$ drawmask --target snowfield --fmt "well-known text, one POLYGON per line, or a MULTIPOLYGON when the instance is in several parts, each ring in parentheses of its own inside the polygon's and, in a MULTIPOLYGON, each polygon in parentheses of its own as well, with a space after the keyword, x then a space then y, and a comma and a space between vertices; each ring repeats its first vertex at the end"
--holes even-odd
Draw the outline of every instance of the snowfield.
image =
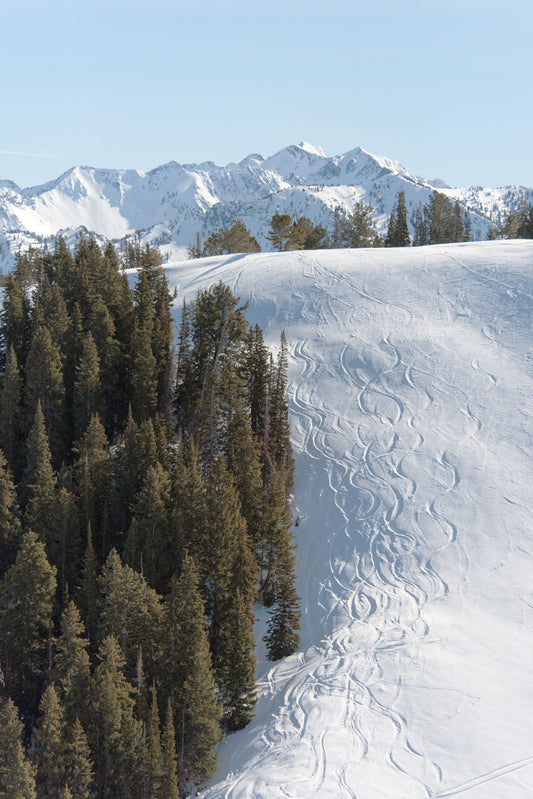
POLYGON ((457 797, 468 799, 526 799, 533 796, 533 466, 533 241, 446 245, 412 249, 344 250, 220 257, 167 265, 167 277, 181 299, 222 279, 249 305, 248 320, 261 324, 268 344, 275 348, 284 327, 290 347, 289 399, 296 464, 295 502, 298 588, 302 601, 301 649, 292 657, 275 665, 259 659, 257 711, 249 727, 223 742, 216 777, 201 795, 204 799, 411 799, 457 797))

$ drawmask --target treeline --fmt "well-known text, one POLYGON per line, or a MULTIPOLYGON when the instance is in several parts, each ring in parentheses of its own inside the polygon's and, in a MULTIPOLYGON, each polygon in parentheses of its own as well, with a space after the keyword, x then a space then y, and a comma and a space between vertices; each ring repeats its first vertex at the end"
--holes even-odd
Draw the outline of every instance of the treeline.
MULTIPOLYGON (((418 205, 411 213, 410 220, 414 233, 412 240, 409 231, 405 192, 399 191, 391 213, 385 238, 378 233, 375 222, 373 205, 357 201, 352 211, 347 212, 339 206, 334 211, 333 227, 331 231, 303 216, 293 220, 289 214, 274 214, 266 237, 271 243, 274 250, 284 251, 332 248, 399 247, 466 241, 472 239, 472 228, 469 213, 457 202, 453 203, 444 195, 435 190, 427 203, 418 205)), ((198 233, 195 243, 188 248, 189 258, 234 253, 260 252, 260 245, 241 220, 237 219, 229 226, 220 228, 209 236, 204 243, 198 233)))
POLYGON ((183 795, 214 773, 215 747, 224 733, 246 725, 255 706, 254 601, 261 601, 270 608, 265 646, 272 660, 294 652, 298 645, 299 602, 294 589, 294 563, 289 502, 293 471, 286 398, 287 346, 283 336, 277 359, 266 348, 260 328, 247 325, 244 307, 223 283, 199 293, 193 303, 183 306, 177 356, 173 355, 172 300, 157 251, 137 243, 129 248, 121 265, 111 244, 102 251, 92 239, 80 238, 73 254, 59 238, 53 253, 31 251, 18 257, 15 271, 7 277, 1 318, 0 463, 0 796, 118 799, 166 799, 183 795), (137 270, 131 287, 122 266, 137 270))
POLYGON ((527 203, 524 197, 518 207, 507 214, 502 223, 489 229, 489 239, 533 239, 533 205, 527 203))

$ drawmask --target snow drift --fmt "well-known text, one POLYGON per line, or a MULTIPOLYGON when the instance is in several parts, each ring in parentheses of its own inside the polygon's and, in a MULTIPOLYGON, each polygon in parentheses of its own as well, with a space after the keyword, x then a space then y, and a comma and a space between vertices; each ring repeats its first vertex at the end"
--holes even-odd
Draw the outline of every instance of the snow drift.
POLYGON ((297 567, 302 609, 301 650, 279 664, 259 663, 257 713, 249 726, 222 743, 216 779, 202 792, 203 799, 311 799, 409 799, 466 796, 470 799, 522 799, 533 795, 533 616, 532 381, 533 242, 515 241, 396 250, 350 250, 222 257, 168 265, 167 277, 181 299, 221 279, 249 303, 249 319, 262 325, 268 343, 275 346, 284 327, 291 351, 289 396, 296 463, 297 567))

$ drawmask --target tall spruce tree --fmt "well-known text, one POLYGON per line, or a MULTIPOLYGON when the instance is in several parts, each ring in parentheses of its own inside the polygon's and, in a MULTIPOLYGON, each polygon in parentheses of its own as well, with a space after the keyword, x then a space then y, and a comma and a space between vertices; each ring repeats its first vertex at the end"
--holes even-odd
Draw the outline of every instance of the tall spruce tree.
POLYGON ((20 523, 19 514, 16 502, 16 490, 8 464, 0 449, 0 578, 13 562, 20 542, 20 523))
POLYGON ((22 378, 20 374, 15 348, 11 345, 8 350, 0 395, 0 439, 5 456, 16 479, 20 479, 22 468, 22 427, 23 421, 21 407, 22 378))
POLYGON ((117 640, 113 635, 105 638, 100 646, 98 656, 99 661, 92 678, 91 697, 91 721, 89 729, 89 737, 94 758, 95 784, 98 799, 117 799, 123 797, 138 799, 142 796, 142 724, 134 716, 134 688, 124 675, 124 660, 117 640))
POLYGON ((90 799, 93 795, 92 787, 94 773, 92 757, 84 729, 80 721, 76 718, 73 723, 67 727, 64 737, 64 755, 63 766, 68 790, 72 799, 90 799))
POLYGON ((180 799, 180 795, 178 787, 177 758, 175 740, 175 733, 173 719, 172 707, 169 698, 167 705, 161 740, 162 758, 162 766, 163 772, 161 780, 161 799, 180 799))
POLYGON ((179 579, 172 578, 170 591, 165 600, 164 609, 162 645, 159 670, 162 694, 170 704, 177 740, 179 782, 183 789, 188 784, 198 784, 212 776, 216 762, 215 747, 220 739, 219 721, 221 712, 217 699, 208 640, 208 626, 199 587, 199 576, 192 558, 186 554, 179 579))
POLYGON ((83 339, 82 351, 76 367, 73 402, 74 420, 74 439, 79 439, 84 433, 92 416, 97 415, 105 418, 100 375, 100 361, 97 348, 92 334, 89 332, 83 339))
POLYGON ((35 799, 36 795, 34 768, 26 756, 22 745, 23 725, 19 718, 17 708, 10 698, 4 702, 0 702, 0 799, 35 799))
POLYGON ((17 700, 18 706, 29 724, 37 710, 43 681, 49 671, 54 599, 56 588, 56 570, 48 562, 43 544, 31 530, 24 534, 14 563, 7 571, 0 585, 0 639, 2 643, 2 658, 6 688, 10 696, 17 700))
POLYGON ((90 674, 90 662, 87 650, 89 641, 85 638, 85 628, 78 609, 74 602, 70 599, 63 612, 61 618, 61 630, 56 642, 56 651, 54 663, 54 674, 64 709, 67 722, 72 724, 78 716, 85 722, 87 718, 90 674))
POLYGON ((46 327, 39 327, 34 332, 30 349, 25 367, 26 379, 24 397, 26 420, 26 430, 29 430, 34 420, 37 405, 40 403, 47 427, 52 455, 57 466, 65 453, 65 440, 64 401, 65 391, 61 358, 57 347, 52 340, 50 333, 46 327))
POLYGON ((64 725, 64 712, 53 684, 49 684, 44 691, 39 708, 41 714, 36 730, 37 787, 39 799, 55 799, 66 786, 65 768, 64 725))

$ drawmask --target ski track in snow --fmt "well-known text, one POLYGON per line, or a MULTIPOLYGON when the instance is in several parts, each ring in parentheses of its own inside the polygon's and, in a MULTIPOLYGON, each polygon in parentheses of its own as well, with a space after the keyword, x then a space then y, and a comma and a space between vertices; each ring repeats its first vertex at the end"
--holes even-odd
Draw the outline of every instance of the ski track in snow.
POLYGON ((257 718, 221 746, 221 763, 213 784, 202 792, 203 799, 307 799, 312 796, 342 799, 417 799, 467 795, 475 799, 526 799, 533 794, 533 758, 515 729, 532 717, 533 697, 526 685, 497 704, 502 682, 525 679, 519 668, 521 647, 533 646, 533 588, 524 599, 529 573, 520 556, 533 563, 527 461, 533 439, 530 378, 524 369, 522 338, 515 344, 503 310, 494 307, 494 292, 513 292, 512 271, 518 257, 520 288, 512 295, 533 313, 532 245, 522 243, 505 256, 503 247, 482 245, 351 255, 306 253, 219 260, 202 273, 184 267, 176 282, 187 292, 222 278, 250 303, 250 313, 275 341, 284 326, 291 349, 289 400, 296 459, 296 496, 299 587, 303 600, 301 651, 259 673, 257 718), (489 659, 475 635, 491 633, 497 625, 489 659), (486 339, 488 325, 506 330, 505 336, 486 339), (503 282, 493 274, 501 257, 507 274, 503 282))

